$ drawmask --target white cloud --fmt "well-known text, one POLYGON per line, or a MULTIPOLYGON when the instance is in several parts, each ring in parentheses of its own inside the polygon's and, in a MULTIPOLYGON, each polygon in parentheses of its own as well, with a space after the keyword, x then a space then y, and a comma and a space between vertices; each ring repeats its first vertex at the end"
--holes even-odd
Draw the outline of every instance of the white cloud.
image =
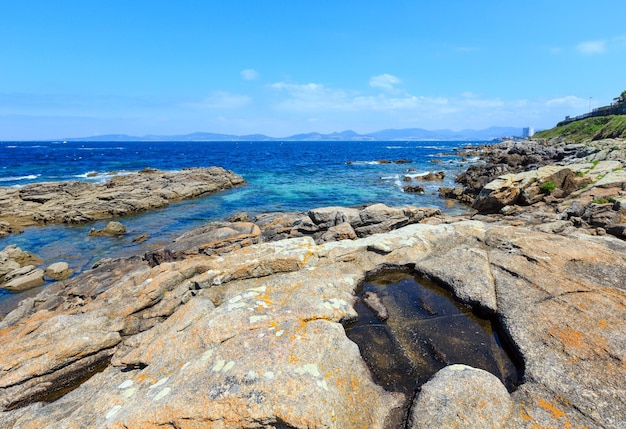
POLYGON ((240 72, 240 74, 244 80, 249 80, 247 81, 255 80, 259 79, 260 75, 256 70, 252 69, 245 69, 240 72))
POLYGON ((420 97, 408 94, 404 94, 396 96, 390 96, 385 94, 371 95, 363 95, 355 91, 329 88, 321 84, 314 83, 302 84, 295 84, 279 82, 267 86, 279 92, 287 95, 275 104, 276 108, 281 110, 304 111, 384 111, 415 109, 423 108, 430 105, 438 105, 447 104, 448 100, 441 97, 434 98, 420 97))
POLYGON ((567 96, 558 98, 551 99, 546 101, 545 105, 549 107, 556 106, 568 106, 576 108, 584 107, 585 105, 589 103, 589 100, 574 96, 567 96))
POLYGON ((577 45, 577 50, 584 54, 602 54, 607 52, 607 45, 606 41, 601 41, 589 41, 583 42, 577 45))
POLYGON ((183 104, 184 107, 200 108, 205 109, 234 109, 242 107, 250 103, 251 99, 248 95, 234 94, 224 91, 217 91, 197 102, 192 102, 183 104))
POLYGON ((369 81, 369 86, 375 88, 381 88, 389 90, 394 90, 394 85, 398 84, 402 82, 398 77, 388 74, 382 74, 375 76, 371 77, 369 81))

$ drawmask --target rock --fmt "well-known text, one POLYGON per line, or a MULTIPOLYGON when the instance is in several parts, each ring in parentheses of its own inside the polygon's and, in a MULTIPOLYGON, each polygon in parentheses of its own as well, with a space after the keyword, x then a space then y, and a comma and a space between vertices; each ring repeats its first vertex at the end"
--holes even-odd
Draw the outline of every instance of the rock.
POLYGON ((188 255, 192 255, 201 253, 209 255, 227 253, 239 248, 248 246, 260 242, 261 236, 261 229, 253 223, 249 222, 235 222, 231 223, 223 222, 213 222, 208 224, 194 229, 177 238, 172 245, 168 246, 168 249, 174 258, 180 258, 188 255))
POLYGON ((6 225, 1 229, 5 233, 18 232, 20 226, 38 225, 60 223, 81 223, 137 213, 167 206, 170 202, 198 197, 244 184, 243 178, 233 173, 218 167, 185 169, 177 172, 164 172, 150 169, 134 174, 112 177, 105 185, 97 185, 79 181, 29 184, 20 188, 0 188, 0 198, 3 202, 2 217, 11 221, 11 228, 7 229, 6 225))
POLYGON ((89 231, 89 236, 105 236, 116 237, 121 236, 126 234, 126 227, 120 223, 115 221, 112 221, 107 223, 106 227, 104 229, 100 230, 93 228, 89 231))
POLYGON ((50 265, 46 268, 44 272, 44 276, 52 280, 63 280, 68 278, 74 271, 69 268, 69 265, 65 262, 58 262, 50 265))
POLYGON ((135 237, 132 241, 134 243, 142 243, 146 241, 150 238, 150 235, 145 233, 144 234, 140 234, 140 235, 135 237))
POLYGON ((311 210, 307 213, 312 221, 322 229, 327 229, 340 224, 347 222, 352 225, 357 225, 360 221, 359 210, 354 208, 336 207, 324 207, 311 210))
POLYGON ((363 295, 363 302, 374 314, 380 321, 386 321, 389 317, 389 313, 386 307, 377 293, 371 292, 365 292, 363 295))
POLYGON ((0 286, 2 288, 11 291, 23 291, 40 286, 44 284, 44 274, 43 270, 39 269, 32 265, 28 265, 8 273, 5 277, 5 283, 0 286))
POLYGON ((160 249, 153 251, 148 252, 144 255, 144 259, 152 268, 165 262, 172 262, 176 259, 173 254, 169 249, 160 249))
POLYGON ((227 220, 230 222, 247 222, 251 220, 251 219, 250 215, 246 212, 238 212, 230 216, 227 220))
MULTIPOLYGON (((257 244, 220 255, 196 254, 189 258, 152 267, 140 258, 104 261, 96 268, 45 288, 27 307, 6 316, 10 323, 0 325, 0 419, 16 428, 50 427, 179 426, 220 421, 224 426, 347 427, 383 427, 402 405, 402 396, 386 392, 374 383, 354 343, 347 340, 343 326, 356 318, 354 291, 367 274, 383 267, 415 267, 439 274, 439 280, 452 290, 464 291, 472 276, 489 278, 481 286, 494 292, 470 295, 485 308, 491 296, 496 296, 495 312, 503 327, 502 338, 511 342, 525 366, 524 382, 511 397, 514 406, 500 427, 519 429, 534 425, 548 427, 617 427, 626 419, 623 386, 625 381, 623 335, 626 330, 626 243, 613 237, 553 235, 520 226, 449 219, 439 225, 413 224, 382 234, 316 245, 312 236, 257 244), (57 394, 58 400, 33 405, 57 394), (481 267, 471 275, 463 275, 473 267, 481 267)), ((411 220, 420 217, 418 209, 379 206, 361 210, 360 222, 383 219, 382 213, 411 220)), ((484 407, 473 407, 472 394, 485 392, 483 383, 448 406, 457 408, 459 417, 485 412, 484 407)), ((439 404, 433 423, 450 409, 439 404)), ((422 405, 403 403, 406 408, 417 409, 422 405)), ((499 408, 503 415, 510 409, 506 403, 499 408)), ((456 377, 455 390, 464 388, 456 377)))
POLYGON ((321 236, 321 240, 324 242, 335 241, 348 240, 352 240, 358 238, 354 230, 349 222, 344 222, 337 225, 330 227, 326 233, 321 236))
POLYGON ((495 313, 497 309, 495 287, 488 257, 484 251, 472 248, 460 247, 451 250, 440 257, 428 258, 417 263, 416 269, 431 278, 448 286, 461 301, 480 307, 490 313, 495 313))
POLYGON ((414 186, 409 185, 404 187, 403 190, 406 193, 424 193, 425 191, 423 187, 418 185, 414 185, 414 186))
POLYGON ((417 181, 418 180, 427 181, 442 181, 445 177, 445 172, 441 171, 437 172, 428 172, 427 174, 423 175, 416 176, 417 181))
POLYGON ((464 365, 450 365, 441 370, 423 386, 419 395, 411 410, 411 423, 410 428, 418 429, 435 428, 454 428, 465 429, 484 428, 501 429, 508 428, 508 418, 513 409, 513 403, 506 389, 495 376, 485 371, 464 365))

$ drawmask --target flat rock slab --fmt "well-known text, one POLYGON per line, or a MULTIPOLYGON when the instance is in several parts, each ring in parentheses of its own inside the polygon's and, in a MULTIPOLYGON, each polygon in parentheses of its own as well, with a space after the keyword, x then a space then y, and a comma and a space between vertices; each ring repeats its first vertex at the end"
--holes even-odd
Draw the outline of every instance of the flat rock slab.
MULTIPOLYGON (((0 188, 0 200, 2 204, 1 220, 17 227, 21 226, 62 223, 79 223, 128 215, 167 206, 170 202, 198 197, 244 184, 243 178, 232 172, 219 167, 185 169, 175 172, 167 172, 151 169, 147 169, 133 174, 113 177, 105 185, 97 185, 79 181, 65 182, 35 183, 19 188, 0 188)), ((5 228, 5 232, 12 230, 5 228)))

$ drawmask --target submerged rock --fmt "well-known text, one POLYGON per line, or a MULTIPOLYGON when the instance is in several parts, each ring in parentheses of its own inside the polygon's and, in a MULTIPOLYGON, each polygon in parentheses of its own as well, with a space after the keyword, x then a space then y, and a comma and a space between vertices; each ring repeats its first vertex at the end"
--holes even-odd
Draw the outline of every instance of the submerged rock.
POLYGON ((105 228, 101 230, 98 230, 94 228, 91 229, 88 234, 90 236, 103 236, 118 237, 126 234, 126 227, 119 222, 113 221, 108 222, 105 228))

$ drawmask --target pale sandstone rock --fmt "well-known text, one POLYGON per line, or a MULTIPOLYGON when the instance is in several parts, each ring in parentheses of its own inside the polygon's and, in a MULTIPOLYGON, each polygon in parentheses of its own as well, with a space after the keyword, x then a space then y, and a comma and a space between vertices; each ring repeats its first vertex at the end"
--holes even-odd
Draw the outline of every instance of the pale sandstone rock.
POLYGON ((8 273, 5 277, 5 282, 0 287, 10 291, 23 291, 40 286, 44 284, 44 271, 31 265, 27 265, 8 273))
POLYGON ((63 280, 68 278, 73 272, 69 266, 66 262, 58 262, 50 265, 45 269, 44 274, 47 278, 54 280, 63 280))

